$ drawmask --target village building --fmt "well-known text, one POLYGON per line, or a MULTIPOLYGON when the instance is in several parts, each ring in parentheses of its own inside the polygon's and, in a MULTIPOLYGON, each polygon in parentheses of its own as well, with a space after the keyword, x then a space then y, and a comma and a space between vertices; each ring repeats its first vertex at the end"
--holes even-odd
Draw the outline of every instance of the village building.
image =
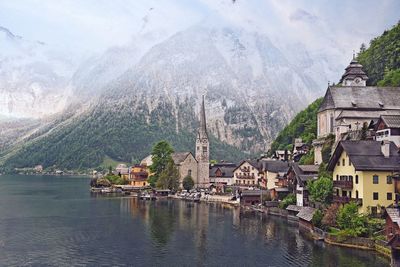
POLYGON ((218 188, 221 187, 226 186, 230 186, 234 184, 234 171, 237 167, 236 164, 232 163, 217 163, 215 164, 211 164, 210 167, 210 184, 218 188))
POLYGON ((300 211, 298 212, 297 216, 299 219, 299 230, 303 230, 312 231, 314 227, 313 228, 312 219, 314 214, 316 210, 315 208, 309 207, 302 207, 300 211))
POLYGON ((115 167, 115 171, 114 174, 119 176, 127 180, 129 179, 129 167, 125 164, 118 164, 116 168, 115 167))
POLYGON ((378 141, 391 141, 395 143, 397 147, 400 147, 400 115, 382 115, 380 117, 376 123, 374 128, 375 132, 375 140, 378 141))
POLYGON ((176 152, 172 154, 172 157, 175 165, 178 169, 179 175, 179 183, 181 188, 183 180, 186 176, 190 176, 194 180, 195 184, 197 184, 198 170, 198 163, 191 152, 176 152))
POLYGON ((243 205, 248 206, 261 204, 262 202, 263 196, 265 196, 268 194, 266 190, 243 190, 240 194, 240 204, 243 205))
POLYGON ((259 170, 259 161, 255 160, 243 160, 233 171, 234 183, 236 186, 243 187, 254 187, 259 185, 259 181, 260 181, 262 177, 259 170))
POLYGON ((331 134, 335 136, 336 143, 341 140, 350 139, 360 139, 362 128, 369 125, 371 120, 377 120, 382 115, 400 115, 400 105, 398 99, 400 99, 400 87, 388 87, 366 86, 366 82, 368 78, 361 66, 354 57, 342 77, 339 85, 335 85, 329 86, 317 114, 317 140, 313 141, 315 160, 316 165, 322 163, 322 147, 324 143, 322 139, 331 134))
POLYGON ((290 167, 287 174, 288 183, 291 185, 296 196, 296 206, 309 206, 309 193, 307 188, 307 184, 311 181, 318 179, 318 175, 319 165, 300 165, 296 163, 292 163, 290 167))
POLYGON ((34 168, 35 172, 41 173, 42 171, 43 173, 43 166, 41 165, 36 165, 34 168))
POLYGON ((306 142, 305 144, 301 138, 296 138, 293 146, 292 159, 293 161, 298 162, 301 158, 303 155, 307 154, 310 148, 310 147, 306 142))
POLYGON ((262 177, 262 184, 261 182, 262 187, 268 189, 273 199, 281 198, 288 194, 289 192, 287 176, 286 175, 289 168, 289 163, 284 161, 276 160, 261 160, 261 172, 260 176, 262 177))
POLYGON ((287 150, 276 150, 274 156, 275 159, 282 161, 287 161, 289 160, 291 156, 291 152, 287 150))
POLYGON ((333 180, 334 192, 333 201, 342 204, 354 201, 360 205, 359 211, 364 213, 369 212, 375 214, 383 212, 378 207, 387 207, 395 202, 395 183, 393 177, 400 169, 400 157, 397 146, 393 142, 385 141, 348 141, 340 141, 334 152, 328 165, 328 170, 333 172, 333 180))
POLYGON ((129 184, 135 187, 145 187, 149 186, 149 184, 147 180, 149 175, 148 176, 147 168, 146 166, 138 164, 136 164, 129 169, 129 184))
POLYGON ((396 208, 386 208, 385 215, 386 224, 385 225, 385 233, 387 241, 389 242, 391 241, 396 243, 396 247, 400 248, 400 211, 398 207, 396 208))

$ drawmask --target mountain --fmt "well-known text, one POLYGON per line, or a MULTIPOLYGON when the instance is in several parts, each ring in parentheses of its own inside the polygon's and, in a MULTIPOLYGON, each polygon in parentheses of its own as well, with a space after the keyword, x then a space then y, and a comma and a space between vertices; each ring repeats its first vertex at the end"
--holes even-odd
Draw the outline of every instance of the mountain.
POLYGON ((72 91, 68 87, 69 81, 76 67, 76 63, 70 55, 44 43, 39 41, 33 41, 27 40, 20 36, 14 34, 6 28, 0 26, 0 116, 38 118, 59 112, 63 110, 72 91))

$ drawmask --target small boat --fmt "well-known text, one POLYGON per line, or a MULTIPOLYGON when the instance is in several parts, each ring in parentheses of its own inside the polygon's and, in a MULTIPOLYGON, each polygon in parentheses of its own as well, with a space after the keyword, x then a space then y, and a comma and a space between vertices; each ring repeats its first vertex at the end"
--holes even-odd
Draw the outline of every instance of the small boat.
POLYGON ((112 189, 109 187, 105 187, 107 188, 102 188, 101 191, 101 193, 112 193, 112 189))
POLYGON ((148 194, 143 194, 145 195, 141 195, 140 198, 142 200, 155 200, 157 199, 156 196, 148 194))

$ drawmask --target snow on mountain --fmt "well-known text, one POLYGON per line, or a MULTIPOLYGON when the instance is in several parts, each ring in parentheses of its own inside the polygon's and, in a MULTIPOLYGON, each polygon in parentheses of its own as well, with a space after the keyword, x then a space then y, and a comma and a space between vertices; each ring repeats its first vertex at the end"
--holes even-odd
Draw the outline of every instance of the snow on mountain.
POLYGON ((65 52, 59 51, 41 42, 25 40, 23 37, 15 35, 9 30, 0 26, 0 115, 4 116, 21 117, 29 117, 38 118, 59 112, 63 110, 71 93, 67 86, 76 64, 71 56, 68 56, 65 52))

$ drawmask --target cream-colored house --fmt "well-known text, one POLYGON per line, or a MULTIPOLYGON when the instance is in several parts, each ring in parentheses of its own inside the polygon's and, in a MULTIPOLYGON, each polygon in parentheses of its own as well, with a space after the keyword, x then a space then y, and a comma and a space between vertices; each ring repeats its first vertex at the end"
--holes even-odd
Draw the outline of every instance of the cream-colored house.
POLYGON ((244 160, 234 169, 233 174, 234 179, 233 181, 235 185, 243 187, 251 187, 258 186, 261 177, 259 169, 259 162, 255 160, 244 160))
POLYGON ((328 170, 333 172, 334 192, 334 202, 345 204, 353 200, 360 205, 360 212, 364 212, 381 213, 380 207, 386 207, 394 203, 395 199, 395 183, 393 179, 393 175, 400 170, 400 158, 397 146, 392 142, 385 141, 381 142, 377 141, 341 141, 336 148, 328 166, 328 170))

